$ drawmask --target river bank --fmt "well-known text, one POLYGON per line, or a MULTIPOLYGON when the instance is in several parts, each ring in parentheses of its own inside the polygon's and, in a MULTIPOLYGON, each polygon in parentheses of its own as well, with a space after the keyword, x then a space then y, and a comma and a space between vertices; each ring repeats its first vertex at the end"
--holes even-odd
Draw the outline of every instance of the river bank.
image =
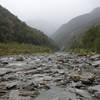
POLYGON ((20 55, 0 57, 0 100, 48 100, 100 100, 100 55, 91 56, 87 55, 70 54, 64 53, 54 53, 56 54, 52 54, 30 55, 20 55))

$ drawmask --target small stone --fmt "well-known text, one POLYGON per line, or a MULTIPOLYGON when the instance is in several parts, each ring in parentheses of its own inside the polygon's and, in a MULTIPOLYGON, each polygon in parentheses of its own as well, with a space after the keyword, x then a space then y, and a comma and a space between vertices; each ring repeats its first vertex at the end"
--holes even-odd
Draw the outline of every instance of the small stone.
POLYGON ((0 88, 0 96, 2 96, 6 94, 8 92, 5 90, 1 90, 0 88))
POLYGON ((74 87, 78 89, 80 89, 84 87, 85 87, 80 81, 78 82, 72 82, 72 87, 74 87))
POLYGON ((8 83, 6 86, 6 87, 8 90, 12 89, 16 89, 17 87, 17 83, 19 82, 11 82, 13 83, 8 83))
POLYGON ((31 97, 35 97, 40 94, 39 93, 38 91, 20 91, 19 96, 22 96, 27 97, 27 96, 31 97))
POLYGON ((74 76, 70 76, 70 80, 76 81, 74 82, 80 81, 81 77, 80 75, 72 75, 74 76))
POLYGON ((20 56, 15 60, 18 61, 24 61, 24 57, 20 56))
POLYGON ((99 61, 96 61, 91 65, 96 68, 99 67, 100 67, 100 59, 99 61))
POLYGON ((80 97, 87 98, 87 100, 91 100, 91 97, 87 91, 83 90, 75 89, 76 94, 80 96, 80 97))
POLYGON ((100 98, 100 85, 97 85, 93 87, 89 87, 88 91, 95 96, 95 97, 100 98))
POLYGON ((1 63, 5 65, 9 63, 7 61, 3 61, 5 62, 3 62, 1 63))
POLYGON ((4 76, 6 74, 13 72, 13 69, 7 68, 0 68, 0 76, 4 76))
POLYGON ((95 56, 91 56, 90 59, 91 60, 95 61, 96 60, 100 60, 100 55, 93 55, 95 56))

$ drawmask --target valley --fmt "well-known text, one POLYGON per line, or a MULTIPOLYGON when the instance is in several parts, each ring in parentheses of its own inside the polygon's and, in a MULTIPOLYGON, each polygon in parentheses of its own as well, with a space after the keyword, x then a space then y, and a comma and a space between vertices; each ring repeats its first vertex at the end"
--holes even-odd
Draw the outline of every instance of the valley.
POLYGON ((15 8, 14 6, 14 2, 7 0, 11 5, 12 11, 9 7, 0 5, 0 100, 100 100, 100 7, 96 6, 97 8, 90 6, 89 5, 90 9, 87 7, 87 11, 79 6, 85 4, 81 1, 77 7, 78 1, 70 2, 72 6, 68 4, 68 1, 64 0, 59 0, 60 2, 56 1, 54 5, 52 0, 45 0, 41 2, 37 0, 38 2, 34 0, 30 0, 30 2, 23 1, 22 4, 17 0, 15 8), (95 9, 90 12, 87 12, 91 9, 95 9), (16 9, 14 13, 13 12, 14 8, 16 9), (64 8, 60 6, 63 4, 64 8), (62 25, 59 23, 66 23, 62 25), (77 6, 75 9, 72 7, 77 6), (58 26, 61 26, 58 30, 58 26), (77 18, 75 16, 78 14, 77 18), (70 18, 71 20, 67 22, 70 18), (88 13, 84 13, 84 11, 88 13), (19 16, 17 16, 17 12, 19 16), (58 8, 57 6, 58 3, 58 8))

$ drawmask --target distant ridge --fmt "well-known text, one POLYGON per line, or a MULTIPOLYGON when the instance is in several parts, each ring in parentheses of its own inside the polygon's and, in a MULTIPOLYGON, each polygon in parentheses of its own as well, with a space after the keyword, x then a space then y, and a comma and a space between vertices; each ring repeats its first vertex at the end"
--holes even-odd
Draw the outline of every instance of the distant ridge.
POLYGON ((72 19, 72 20, 65 24, 60 27, 55 33, 52 37, 56 42, 58 44, 59 44, 60 47, 69 47, 71 42, 71 39, 75 38, 78 39, 83 35, 84 31, 85 31, 89 28, 94 25, 100 25, 100 7, 99 7, 95 9, 91 12, 77 17, 72 19))

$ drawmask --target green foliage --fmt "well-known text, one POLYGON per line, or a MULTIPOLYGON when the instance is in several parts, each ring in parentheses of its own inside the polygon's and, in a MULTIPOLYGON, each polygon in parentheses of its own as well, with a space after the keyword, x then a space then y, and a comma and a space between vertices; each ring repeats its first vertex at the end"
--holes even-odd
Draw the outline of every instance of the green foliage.
POLYGON ((23 22, 18 19, 17 17, 12 14, 7 10, 4 8, 0 6, 0 42, 5 43, 10 43, 14 42, 21 43, 33 44, 34 45, 47 46, 51 48, 56 49, 56 44, 50 39, 40 31, 36 29, 32 28, 28 26, 23 22))
POLYGON ((0 56, 9 55, 23 54, 28 54, 41 53, 51 53, 52 51, 50 48, 42 46, 35 46, 30 44, 26 44, 22 43, 24 44, 12 43, 0 43, 0 56))
POLYGON ((95 55, 97 52, 89 50, 89 49, 76 48, 75 49, 71 49, 68 51, 74 53, 72 52, 77 53, 78 53, 82 55, 87 55, 87 54, 91 55, 95 55))
POLYGON ((79 39, 78 41, 75 36, 71 39, 71 42, 69 48, 72 49, 79 49, 80 47, 79 39))
POLYGON ((91 27, 88 31, 86 31, 82 38, 82 41, 81 42, 83 43, 81 44, 83 48, 88 49, 92 51, 96 51, 96 52, 100 53, 100 26, 95 26, 91 27))
POLYGON ((85 32, 81 39, 82 40, 76 41, 74 40, 72 43, 72 44, 70 49, 76 52, 78 52, 83 53, 81 52, 86 53, 95 54, 96 53, 100 53, 100 26, 99 25, 97 26, 93 26, 85 32))

